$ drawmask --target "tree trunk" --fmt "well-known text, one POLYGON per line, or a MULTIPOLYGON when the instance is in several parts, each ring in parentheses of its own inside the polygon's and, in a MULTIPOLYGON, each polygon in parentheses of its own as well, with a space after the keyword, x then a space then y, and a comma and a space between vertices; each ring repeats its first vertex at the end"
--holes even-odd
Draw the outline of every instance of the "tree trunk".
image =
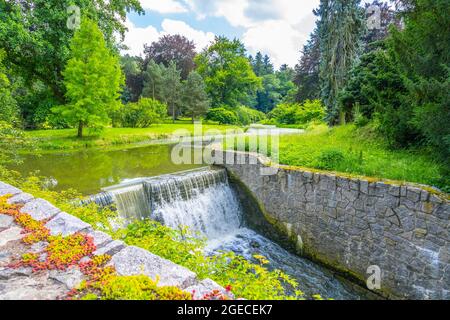
POLYGON ((83 122, 81 121, 79 121, 78 130, 78 138, 82 138, 83 136, 83 122))
POLYGON ((345 125, 346 123, 346 113, 344 111, 340 111, 339 115, 340 119, 340 125, 345 125))
POLYGON ((173 123, 175 124, 176 117, 175 106, 172 106, 172 111, 173 123))
POLYGON ((192 114, 192 124, 196 123, 195 122, 195 114, 192 114))

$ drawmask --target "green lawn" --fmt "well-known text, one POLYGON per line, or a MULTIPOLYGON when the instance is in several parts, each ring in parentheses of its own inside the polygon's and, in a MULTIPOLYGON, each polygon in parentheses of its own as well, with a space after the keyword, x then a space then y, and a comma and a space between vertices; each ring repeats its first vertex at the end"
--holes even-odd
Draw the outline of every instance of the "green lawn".
POLYGON ((279 163, 287 165, 331 171, 376 178, 412 182, 436 186, 445 191, 449 190, 449 177, 442 174, 443 164, 437 162, 433 156, 424 150, 393 150, 369 128, 356 128, 353 124, 330 129, 325 126, 318 126, 302 135, 280 136, 279 163))
MULTIPOLYGON (((145 142, 150 142, 154 140, 169 138, 173 136, 177 130, 187 130, 189 134, 194 135, 194 125, 186 121, 179 121, 174 124, 162 124, 154 125, 148 128, 106 128, 101 133, 93 132, 88 129, 85 130, 85 136, 81 139, 76 137, 77 133, 77 129, 45 130, 27 131, 26 135, 34 141, 37 150, 75 150, 85 148, 94 147, 113 146, 145 142)), ((227 130, 235 131, 240 128, 236 126, 228 126, 212 124, 202 124, 202 130, 205 135, 211 134, 210 130, 218 130, 223 133, 227 130)))

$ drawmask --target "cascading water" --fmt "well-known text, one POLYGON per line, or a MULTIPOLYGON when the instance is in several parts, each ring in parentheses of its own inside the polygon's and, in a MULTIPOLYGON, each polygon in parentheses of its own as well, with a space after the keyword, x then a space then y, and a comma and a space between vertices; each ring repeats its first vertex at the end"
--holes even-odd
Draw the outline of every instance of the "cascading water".
POLYGON ((115 203, 121 216, 127 220, 149 218, 157 220, 170 227, 188 226, 192 230, 200 233, 208 239, 207 251, 212 254, 218 251, 232 251, 251 260, 255 254, 266 256, 270 262, 269 268, 280 269, 298 280, 300 287, 307 295, 320 294, 324 297, 339 299, 361 299, 361 295, 339 281, 335 277, 331 272, 307 260, 292 254, 263 236, 243 225, 243 213, 241 205, 235 192, 228 182, 225 170, 196 170, 173 175, 167 175, 154 178, 132 180, 124 184, 107 189, 102 193, 90 199, 102 205, 115 203))

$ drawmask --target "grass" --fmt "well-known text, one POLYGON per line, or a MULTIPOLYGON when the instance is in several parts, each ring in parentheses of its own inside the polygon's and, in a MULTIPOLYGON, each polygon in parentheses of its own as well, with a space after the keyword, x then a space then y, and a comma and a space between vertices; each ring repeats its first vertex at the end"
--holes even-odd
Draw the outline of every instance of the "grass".
POLYGON ((370 127, 358 128, 353 125, 348 125, 337 127, 331 129, 324 125, 310 127, 304 135, 280 136, 279 159, 278 163, 293 166, 304 167, 376 178, 425 184, 438 187, 445 191, 449 190, 449 177, 442 174, 443 164, 438 162, 425 150, 392 150, 387 145, 370 127))
MULTIPOLYGON (((177 130, 186 130, 190 135, 194 135, 194 125, 185 121, 180 121, 174 124, 161 124, 153 125, 148 128, 107 128, 99 132, 94 132, 86 128, 85 135, 82 139, 76 137, 77 133, 76 129, 48 130, 27 131, 26 136, 32 139, 37 150, 76 150, 85 148, 111 146, 139 143, 150 142, 155 140, 171 138, 177 130)), ((202 124, 202 130, 204 135, 211 134, 211 130, 217 130, 223 133, 227 130, 236 130, 240 128, 236 126, 226 126, 214 124, 202 124)))

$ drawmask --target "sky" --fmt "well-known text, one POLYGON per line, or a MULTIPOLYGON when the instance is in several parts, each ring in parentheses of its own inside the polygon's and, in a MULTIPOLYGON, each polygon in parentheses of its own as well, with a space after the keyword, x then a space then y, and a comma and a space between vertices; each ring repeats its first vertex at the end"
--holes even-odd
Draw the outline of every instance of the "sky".
POLYGON ((144 44, 149 44, 166 34, 180 34, 195 42, 198 52, 207 47, 216 35, 223 35, 229 38, 238 38, 243 42, 250 54, 254 55, 259 51, 270 56, 272 61, 277 68, 283 64, 288 64, 293 68, 300 58, 300 51, 314 28, 316 18, 311 11, 319 5, 319 0, 139 0, 146 14, 140 16, 134 12, 128 15, 126 24, 129 30, 126 35, 124 43, 128 46, 130 50, 122 52, 134 55, 143 55, 144 44))

